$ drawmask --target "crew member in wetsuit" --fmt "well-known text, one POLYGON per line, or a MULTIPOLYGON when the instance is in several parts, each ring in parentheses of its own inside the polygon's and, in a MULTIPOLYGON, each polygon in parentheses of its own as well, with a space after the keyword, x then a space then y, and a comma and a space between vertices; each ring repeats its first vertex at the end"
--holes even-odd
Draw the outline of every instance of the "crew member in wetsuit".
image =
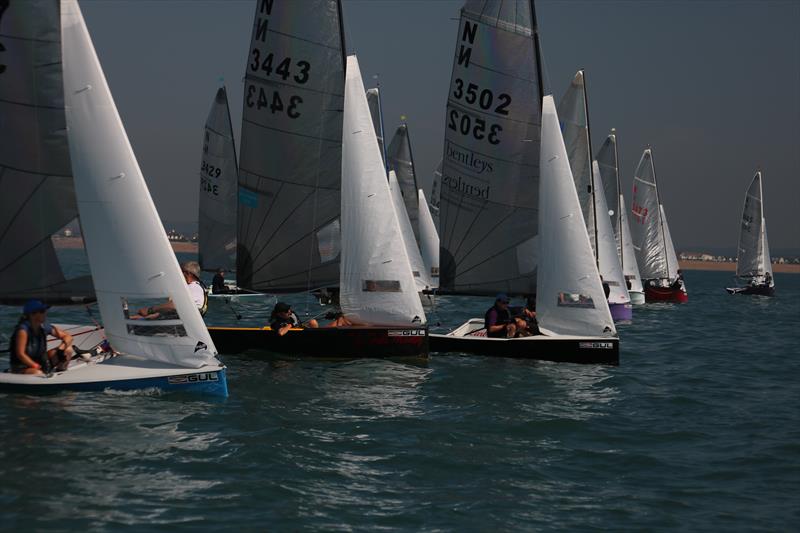
POLYGON ((677 269, 677 276, 674 282, 672 283, 671 288, 674 289, 682 289, 684 285, 684 281, 681 269, 677 269))
POLYGON ((292 310, 290 305, 284 302, 277 302, 273 309, 270 319, 270 328, 280 336, 285 335, 291 328, 301 328, 305 327, 312 328, 319 328, 318 322, 314 319, 309 320, 303 325, 297 316, 292 310))
POLYGON ((25 374, 43 374, 54 368, 58 370, 65 370, 74 353, 72 336, 47 322, 46 317, 48 306, 38 300, 30 300, 23 306, 23 314, 13 332, 10 344, 10 362, 11 372, 25 374), (62 341, 57 347, 47 350, 47 338, 48 334, 62 341))
POLYGON ((224 294, 228 292, 228 288, 225 284, 224 273, 225 275, 225 269, 220 268, 216 273, 212 280, 212 294, 224 294))

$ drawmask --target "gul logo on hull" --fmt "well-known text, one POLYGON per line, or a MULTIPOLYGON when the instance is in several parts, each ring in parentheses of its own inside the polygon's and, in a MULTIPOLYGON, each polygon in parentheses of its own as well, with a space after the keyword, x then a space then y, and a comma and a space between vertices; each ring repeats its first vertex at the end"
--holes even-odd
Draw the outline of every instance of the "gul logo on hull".
POLYGON ((388 336, 392 337, 395 336, 425 336, 425 329, 413 329, 411 330, 388 330, 388 336))
POLYGON ((613 349, 613 343, 609 342, 579 342, 579 349, 613 349))
POLYGON ((215 372, 211 372, 209 373, 193 374, 181 376, 168 377, 168 384, 189 384, 203 382, 215 382, 219 381, 219 375, 215 372))

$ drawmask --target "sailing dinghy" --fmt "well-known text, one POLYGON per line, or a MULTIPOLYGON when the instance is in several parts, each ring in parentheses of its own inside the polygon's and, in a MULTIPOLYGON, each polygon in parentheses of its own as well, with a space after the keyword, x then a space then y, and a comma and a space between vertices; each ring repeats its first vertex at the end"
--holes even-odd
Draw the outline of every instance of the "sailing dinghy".
POLYGON ((737 256, 736 278, 747 285, 725 288, 731 294, 743 294, 769 296, 774 296, 775 286, 771 263, 763 205, 762 171, 758 170, 746 192, 741 223, 737 256))
POLYGON ((354 58, 345 59, 341 23, 341 6, 338 0, 315 0, 313 8, 290 0, 257 3, 245 88, 245 104, 241 155, 238 276, 240 284, 258 290, 297 292, 326 287, 340 287, 341 311, 356 327, 293 329, 281 337, 269 328, 212 327, 208 329, 222 353, 272 353, 318 357, 425 357, 428 352, 427 328, 402 237, 361 76, 354 58), (258 104, 262 93, 296 105, 280 114, 258 104), (281 73, 264 67, 267 57, 276 62, 289 58, 290 73, 277 86, 272 79, 281 73), (354 66, 348 70, 347 98, 345 92, 345 64, 354 66))
POLYGON ((600 147, 596 157, 603 183, 603 187, 616 240, 619 261, 628 291, 631 303, 635 305, 645 304, 644 292, 634 251, 631 241, 630 230, 625 209, 625 200, 621 191, 616 130, 612 128, 611 132, 600 147))
MULTIPOLYGON (((203 270, 214 272, 222 269, 228 272, 236 272, 236 246, 238 187, 238 171, 234 138, 226 88, 222 86, 217 91, 207 118, 204 131, 200 173, 199 225, 198 240, 198 260, 203 270)), ((227 303, 243 300, 271 299, 270 295, 238 288, 235 283, 226 281, 226 289, 225 293, 215 294, 209 287, 208 292, 210 302, 221 300, 227 303)))
POLYGON ((643 153, 635 173, 633 187, 633 196, 631 212, 633 223, 632 228, 632 239, 644 284, 645 296, 647 302, 666 301, 684 303, 689 300, 678 264, 677 257, 658 190, 652 150, 649 146, 643 153))
POLYGON ((62 0, 60 16, 66 125, 77 204, 105 336, 113 349, 92 357, 90 361, 73 361, 66 370, 47 375, 0 374, 0 389, 23 392, 50 392, 64 390, 130 390, 154 388, 169 391, 188 391, 227 397, 225 368, 217 359, 214 345, 192 300, 128 140, 76 0, 62 0), (161 320, 135 320, 128 310, 161 302, 169 298, 175 303, 175 315, 161 320))
POLYGON ((535 295, 541 335, 511 339, 487 338, 482 318, 473 318, 447 334, 430 334, 431 350, 567 362, 617 364, 619 344, 594 259, 552 96, 543 94, 539 37, 532 3, 526 0, 501 3, 469 0, 462 7, 447 112, 439 210, 441 243, 441 285, 444 292, 488 296, 500 292, 522 295, 535 295))

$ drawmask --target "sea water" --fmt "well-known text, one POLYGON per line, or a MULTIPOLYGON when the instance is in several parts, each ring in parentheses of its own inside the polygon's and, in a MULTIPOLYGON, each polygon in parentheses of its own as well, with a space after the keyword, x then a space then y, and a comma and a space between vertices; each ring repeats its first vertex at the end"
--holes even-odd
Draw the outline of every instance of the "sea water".
MULTIPOLYGON (((228 367, 230 398, 219 400, 146 391, 134 393, 65 393, 48 396, 0 395, 0 528, 11 530, 300 530, 583 530, 792 531, 800 519, 800 276, 776 274, 777 298, 728 296, 729 273, 685 272, 690 303, 637 306, 632 324, 620 326, 620 367, 588 366, 466 356, 432 356, 428 363, 412 364, 375 360, 337 362, 222 356, 228 367)), ((492 300, 439 297, 428 318, 444 327, 483 313, 492 300)), ((262 324, 273 301, 232 305, 213 302, 208 321, 217 324, 262 324)), ((83 308, 54 308, 52 321, 89 322, 83 308)), ((294 298, 295 310, 310 316, 323 310, 311 300, 294 298)), ((2 308, 0 328, 9 333, 18 309, 2 308)))

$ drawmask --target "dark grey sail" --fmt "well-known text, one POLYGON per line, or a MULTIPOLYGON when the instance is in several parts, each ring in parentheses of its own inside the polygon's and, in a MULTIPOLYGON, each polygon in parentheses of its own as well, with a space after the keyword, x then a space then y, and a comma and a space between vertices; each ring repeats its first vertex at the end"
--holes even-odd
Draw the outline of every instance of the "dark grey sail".
POLYGON ((441 244, 440 286, 444 291, 475 294, 492 294, 502 291, 518 294, 535 293, 538 244, 539 160, 541 137, 541 104, 543 95, 538 37, 535 32, 535 15, 529 0, 497 1, 468 0, 461 11, 447 105, 439 216, 441 244))
POLYGON ((404 203, 412 228, 417 246, 419 246, 419 218, 418 189, 409 134, 407 124, 401 124, 397 129, 387 151, 388 169, 395 171, 402 195, 404 203))
POLYGON ((199 232, 198 253, 199 263, 204 270, 215 270, 221 268, 232 272, 236 267, 236 245, 238 186, 238 172, 234 140, 226 89, 222 87, 217 91, 205 125, 200 170, 199 232))
POLYGON ((597 153, 596 157, 602 178, 606 201, 609 208, 609 214, 614 232, 619 256, 621 264, 624 269, 624 265, 621 242, 621 234, 622 232, 620 206, 620 183, 616 133, 614 128, 604 141, 597 153))
POLYGON ((5 1, 0 1, 0 206, 0 302, 10 304, 36 297, 54 303, 70 303, 94 300, 94 290, 89 276, 67 280, 60 267, 51 236, 76 218, 78 214, 73 183, 64 108, 60 2, 56 0, 5 1))
POLYGON ((345 62, 340 3, 336 0, 258 0, 245 74, 240 162, 237 269, 237 281, 241 287, 263 291, 298 291, 318 287, 339 285, 339 272, 341 151, 345 62))

